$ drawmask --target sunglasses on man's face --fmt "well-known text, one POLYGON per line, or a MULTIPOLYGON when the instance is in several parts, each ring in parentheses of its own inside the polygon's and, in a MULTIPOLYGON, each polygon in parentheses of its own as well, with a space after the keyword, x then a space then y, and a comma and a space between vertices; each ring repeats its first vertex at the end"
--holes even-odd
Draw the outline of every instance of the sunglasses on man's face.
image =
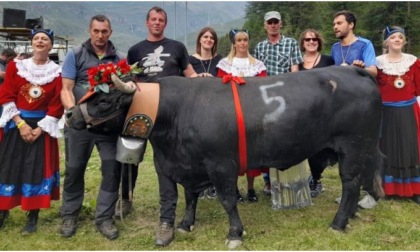
POLYGON ((268 20, 267 23, 268 25, 277 24, 279 23, 279 20, 273 19, 275 20, 268 20))
POLYGON ((313 42, 317 42, 320 40, 317 38, 304 38, 304 41, 307 42, 308 42, 312 40, 313 42))

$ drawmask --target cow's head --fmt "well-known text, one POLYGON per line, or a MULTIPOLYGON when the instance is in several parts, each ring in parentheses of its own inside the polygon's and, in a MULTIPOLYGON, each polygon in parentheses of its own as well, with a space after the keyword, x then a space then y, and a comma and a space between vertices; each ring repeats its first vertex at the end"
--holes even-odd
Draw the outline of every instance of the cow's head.
POLYGON ((86 129, 100 133, 120 133, 125 121, 126 114, 132 101, 133 93, 136 89, 136 85, 133 81, 123 82, 114 75, 112 79, 115 85, 115 88, 110 88, 109 93, 99 92, 94 94, 93 96, 68 110, 65 115, 65 119, 68 126, 77 130, 86 129))

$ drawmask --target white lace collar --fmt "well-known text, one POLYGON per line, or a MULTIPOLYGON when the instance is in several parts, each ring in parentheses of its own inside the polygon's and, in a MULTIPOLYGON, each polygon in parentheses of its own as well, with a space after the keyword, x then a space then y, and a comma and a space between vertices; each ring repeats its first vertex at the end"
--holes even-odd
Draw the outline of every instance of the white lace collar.
POLYGON ((32 84, 39 85, 43 85, 47 84, 51 82, 60 75, 61 71, 61 67, 53 61, 49 61, 47 64, 41 65, 36 65, 32 60, 32 58, 21 60, 16 60, 16 67, 18 71, 17 74, 23 78, 27 80, 32 84))
POLYGON ((378 69, 381 69, 385 74, 401 76, 408 72, 411 66, 416 62, 417 58, 413 55, 403 53, 402 55, 402 59, 400 61, 396 62, 389 62, 386 57, 386 54, 377 57, 377 65, 378 69))
POLYGON ((257 75, 263 71, 267 69, 266 68, 262 62, 258 60, 255 60, 255 64, 250 64, 249 59, 247 58, 240 58, 234 57, 231 62, 226 58, 220 60, 217 66, 219 68, 225 72, 234 76, 247 77, 252 77, 257 75))

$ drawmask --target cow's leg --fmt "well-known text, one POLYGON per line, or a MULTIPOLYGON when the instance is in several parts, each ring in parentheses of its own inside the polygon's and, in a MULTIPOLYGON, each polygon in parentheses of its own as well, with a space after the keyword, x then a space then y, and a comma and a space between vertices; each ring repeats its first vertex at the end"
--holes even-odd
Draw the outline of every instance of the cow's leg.
POLYGON ((220 178, 213 181, 217 191, 217 195, 221 204, 224 208, 228 215, 230 226, 228 235, 226 243, 229 249, 234 249, 243 244, 243 237, 244 230, 239 214, 237 206, 237 197, 236 193, 237 177, 230 179, 225 176, 224 178, 220 178))
POLYGON ((354 215, 357 210, 357 204, 360 193, 360 172, 364 164, 365 157, 363 152, 363 148, 359 146, 353 147, 347 147, 344 152, 339 154, 340 155, 339 162, 339 171, 342 184, 342 197, 340 205, 336 215, 331 225, 332 228, 336 230, 344 231, 348 221, 348 218, 354 215))
POLYGON ((180 233, 190 232, 192 231, 194 226, 196 213, 196 208, 197 206, 199 193, 195 193, 190 190, 186 189, 185 188, 185 193, 186 205, 185 214, 181 222, 178 224, 177 229, 180 233))

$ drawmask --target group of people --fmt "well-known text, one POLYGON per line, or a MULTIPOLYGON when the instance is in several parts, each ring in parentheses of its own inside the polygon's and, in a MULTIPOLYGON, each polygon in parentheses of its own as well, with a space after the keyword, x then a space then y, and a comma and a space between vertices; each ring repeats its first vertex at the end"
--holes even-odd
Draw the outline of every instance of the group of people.
MULTIPOLYGON (((384 172, 384 188, 387 196, 408 197, 420 205, 420 167, 419 163, 420 123, 420 109, 416 99, 420 92, 420 62, 415 56, 403 53, 406 38, 404 29, 394 26, 384 29, 384 54, 376 57, 372 43, 366 39, 355 35, 356 18, 350 11, 339 11, 334 16, 334 32, 339 41, 333 45, 330 56, 321 54, 324 40, 316 29, 308 29, 303 31, 298 41, 281 33, 282 21, 280 13, 276 11, 267 12, 264 17, 264 28, 267 33, 267 39, 258 43, 252 56, 249 50, 250 33, 243 29, 230 30, 231 51, 227 56, 223 57, 217 53, 218 38, 214 29, 205 26, 198 34, 195 53, 191 56, 183 43, 165 37, 164 33, 167 23, 167 15, 164 9, 155 6, 148 11, 146 18, 147 38, 129 48, 127 57, 119 52, 111 41, 112 29, 110 20, 104 15, 92 16, 89 26, 90 38, 67 53, 63 66, 59 66, 47 57, 53 45, 54 33, 47 29, 32 30, 31 39, 33 51, 31 58, 9 62, 3 83, 0 87, 0 103, 3 109, 0 121, 0 230, 4 227, 10 209, 19 206, 28 213, 23 235, 35 232, 40 208, 50 208, 50 200, 59 200, 59 159, 57 138, 62 137, 58 123, 65 110, 70 111, 87 92, 87 70, 102 63, 116 63, 125 58, 129 64, 138 63, 143 70, 137 77, 137 82, 155 82, 163 76, 208 77, 262 77, 337 65, 352 65, 364 68, 377 80, 384 104, 383 122, 381 133, 380 148, 387 157, 384 172)), ((132 209, 132 195, 138 174, 138 166, 132 167, 130 172, 123 172, 121 178, 121 164, 115 160, 118 135, 93 133, 87 130, 77 131, 66 126, 64 130, 65 152, 65 174, 60 212, 63 222, 60 232, 63 237, 72 237, 76 232, 84 195, 84 177, 86 166, 95 146, 99 152, 102 178, 97 198, 95 217, 96 229, 110 241, 119 237, 119 231, 114 221, 114 216, 126 216, 132 209), (120 179, 123 181, 120 196, 118 191, 120 179)), ((172 180, 160 182, 160 221, 156 236, 156 245, 163 246, 170 244, 174 235, 176 198, 166 192, 174 187, 172 180)), ((247 171, 248 190, 247 199, 252 202, 259 201, 254 186, 254 178, 264 172, 265 193, 271 192, 267 166, 247 171)), ((311 170, 312 178, 310 185, 314 198, 322 191, 321 172, 311 170)), ((369 193, 358 204, 365 208, 372 208, 378 199, 371 196, 370 189, 368 185, 362 189, 369 193)), ((238 200, 242 200, 238 189, 238 200)), ((162 181, 166 176, 159 176, 162 181)))

